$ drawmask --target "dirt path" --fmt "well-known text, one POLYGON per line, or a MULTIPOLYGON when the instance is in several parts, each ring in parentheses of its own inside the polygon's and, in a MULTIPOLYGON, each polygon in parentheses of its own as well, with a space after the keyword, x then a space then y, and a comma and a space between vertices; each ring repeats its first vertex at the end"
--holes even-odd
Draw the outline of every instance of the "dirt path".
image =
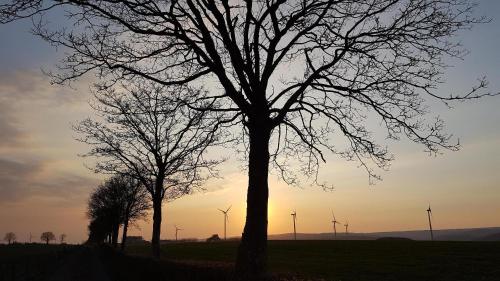
POLYGON ((89 247, 82 247, 76 250, 59 269, 55 273, 49 280, 52 281, 110 281, 102 263, 97 254, 96 250, 89 247))

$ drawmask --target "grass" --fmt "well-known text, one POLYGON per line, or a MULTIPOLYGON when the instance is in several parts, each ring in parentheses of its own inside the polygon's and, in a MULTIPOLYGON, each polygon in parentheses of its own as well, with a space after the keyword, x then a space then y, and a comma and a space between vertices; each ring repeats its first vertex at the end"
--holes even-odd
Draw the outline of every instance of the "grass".
POLYGON ((35 280, 40 281, 47 280, 51 274, 55 271, 72 250, 74 246, 66 245, 54 245, 34 244, 22 244, 0 245, 0 281, 12 281, 35 280))
POLYGON ((45 245, 36 243, 28 244, 15 243, 10 245, 0 244, 0 261, 11 261, 21 259, 34 257, 39 256, 51 255, 57 253, 70 246, 66 245, 54 244, 45 245))
MULTIPOLYGON (((435 242, 386 240, 388 241, 269 241, 269 266, 272 273, 339 281, 367 280, 372 281, 452 281, 500 280, 500 242, 435 242)), ((115 280, 125 281, 150 280, 189 281, 226 280, 236 256, 238 241, 215 243, 175 243, 162 245, 163 261, 159 262, 140 256, 149 255, 150 251, 149 245, 129 245, 127 257, 109 249, 101 260, 107 263, 115 280)), ((0 280, 46 280, 71 252, 71 245, 66 250, 58 245, 20 245, 0 246, 0 280)))
MULTIPOLYGON (((303 277, 322 278, 329 280, 365 280, 376 281, 405 280, 414 281, 430 280, 437 281, 480 280, 500 280, 500 242, 453 242, 437 241, 433 242, 423 241, 269 241, 269 266, 271 271, 277 273, 296 274, 303 277)), ((168 244, 161 246, 166 260, 226 262, 230 263, 235 261, 238 242, 231 241, 216 243, 188 243, 168 244)), ((147 255, 151 251, 148 245, 131 245, 128 250, 130 254, 147 255)))

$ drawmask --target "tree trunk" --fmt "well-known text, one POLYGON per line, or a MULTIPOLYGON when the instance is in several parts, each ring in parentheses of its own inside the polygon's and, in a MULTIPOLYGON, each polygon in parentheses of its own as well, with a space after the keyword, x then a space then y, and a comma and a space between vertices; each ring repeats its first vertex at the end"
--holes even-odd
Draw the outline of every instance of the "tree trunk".
POLYGON ((119 229, 120 224, 119 223, 115 223, 113 226, 112 235, 112 244, 113 248, 117 248, 118 243, 119 229))
POLYGON ((123 230, 121 246, 121 250, 124 251, 126 243, 127 238, 127 234, 129 219, 129 213, 128 209, 127 209, 124 220, 123 230))
POLYGON ((158 178, 155 187, 155 193, 153 196, 153 225, 152 242, 151 240, 152 245, 153 257, 159 260, 160 256, 160 236, 161 232, 162 210, 162 204, 163 178, 158 178))
POLYGON ((249 155, 249 180, 247 194, 247 206, 246 221, 242 238, 238 251, 236 267, 237 273, 239 278, 245 280, 262 280, 266 278, 267 262, 267 253, 268 199, 269 191, 268 187, 269 151, 269 143, 271 131, 266 123, 260 123, 249 127, 250 148, 249 155))

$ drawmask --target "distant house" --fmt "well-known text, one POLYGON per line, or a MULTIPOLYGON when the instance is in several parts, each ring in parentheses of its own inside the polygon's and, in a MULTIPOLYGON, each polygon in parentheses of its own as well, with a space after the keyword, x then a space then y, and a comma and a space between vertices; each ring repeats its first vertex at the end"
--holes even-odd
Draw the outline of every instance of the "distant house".
POLYGON ((132 244, 141 244, 146 243, 148 242, 144 240, 142 236, 127 236, 127 243, 132 244))
POLYGON ((216 242, 221 240, 218 234, 214 234, 205 241, 209 242, 216 242))

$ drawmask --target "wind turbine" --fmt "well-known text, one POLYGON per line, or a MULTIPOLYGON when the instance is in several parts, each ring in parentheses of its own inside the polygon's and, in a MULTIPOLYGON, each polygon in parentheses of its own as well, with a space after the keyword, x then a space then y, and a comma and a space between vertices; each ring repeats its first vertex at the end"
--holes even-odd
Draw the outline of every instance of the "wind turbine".
POLYGON ((345 229, 346 236, 348 233, 348 228, 349 224, 347 220, 345 225, 344 223, 345 229))
POLYGON ((334 213, 332 210, 333 221, 332 219, 334 234, 335 239, 337 237, 336 224, 341 224, 341 223, 337 221, 334 215, 334 213))
POLYGON ((217 209, 220 211, 224 214, 224 240, 226 240, 226 224, 228 221, 228 213, 232 206, 232 205, 228 207, 225 211, 221 209, 217 209))
POLYGON ((297 215, 295 209, 292 214, 291 212, 291 215, 293 219, 294 235, 294 240, 297 240, 296 231, 296 221, 297 215))
POLYGON ((434 240, 433 236, 432 221, 431 223, 432 211, 429 203, 429 206, 427 210, 426 210, 428 215, 428 219, 430 231, 431 238, 432 242, 434 240))
POLYGON ((175 240, 178 241, 178 232, 184 230, 182 229, 178 228, 176 224, 175 226, 175 240))

